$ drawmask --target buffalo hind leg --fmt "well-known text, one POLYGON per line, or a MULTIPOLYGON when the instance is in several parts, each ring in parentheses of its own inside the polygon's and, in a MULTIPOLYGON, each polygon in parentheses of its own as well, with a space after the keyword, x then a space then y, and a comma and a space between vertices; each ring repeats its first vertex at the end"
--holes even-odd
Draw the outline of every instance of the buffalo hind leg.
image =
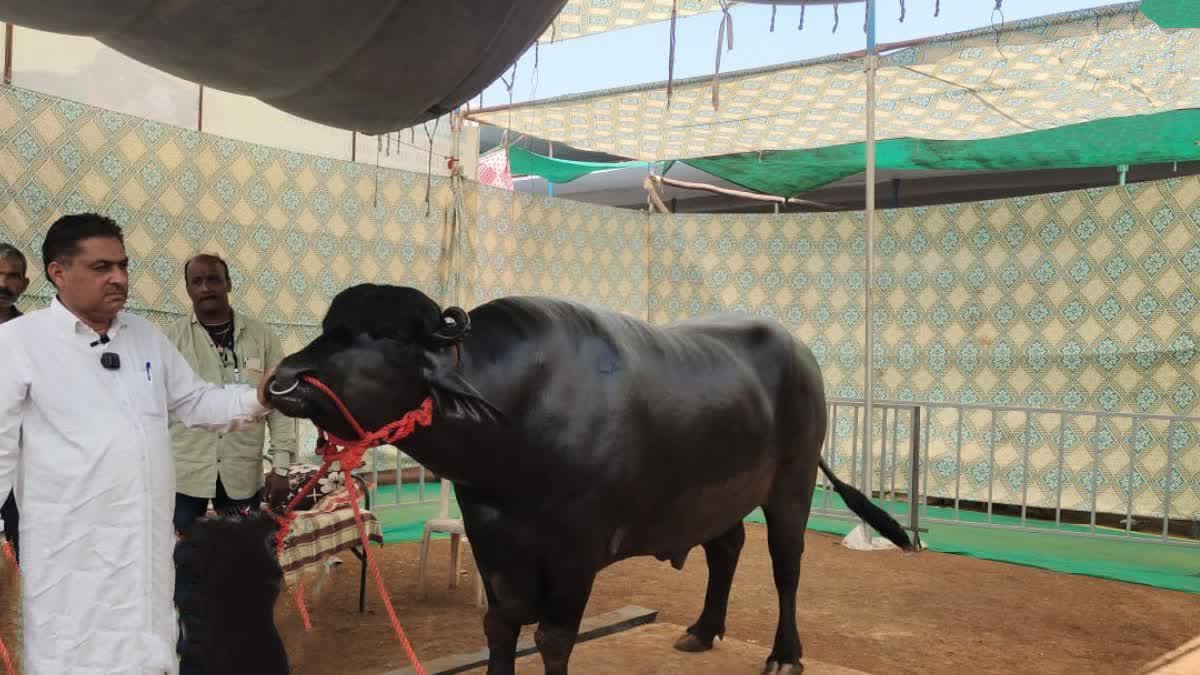
POLYGON ((744 525, 740 520, 736 526, 714 539, 704 544, 708 570, 708 580, 704 606, 699 618, 674 645, 677 650, 688 652, 698 652, 711 650, 715 637, 724 637, 727 608, 732 583, 745 538, 744 525))
POLYGON ((784 500, 764 507, 768 530, 768 544, 778 596, 779 617, 772 650, 768 657, 764 673, 803 673, 802 659, 803 650, 796 622, 796 599, 798 590, 801 560, 804 549, 804 534, 811 502, 810 497, 808 501, 784 500))
POLYGON ((546 675, 567 675, 569 660, 578 636, 580 624, 594 583, 595 572, 550 577, 545 580, 542 611, 542 617, 534 636, 536 645, 543 660, 546 675))

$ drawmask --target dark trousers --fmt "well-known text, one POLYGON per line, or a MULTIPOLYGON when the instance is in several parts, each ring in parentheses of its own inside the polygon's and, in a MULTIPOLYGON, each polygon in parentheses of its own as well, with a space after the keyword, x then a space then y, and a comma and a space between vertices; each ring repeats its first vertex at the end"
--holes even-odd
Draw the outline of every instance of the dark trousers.
POLYGON ((16 556, 19 563, 19 532, 18 528, 19 516, 14 494, 11 490, 2 506, 0 506, 0 518, 4 523, 4 535, 11 545, 15 556, 16 556))
MULTIPOLYGON (((182 537, 187 537, 193 524, 207 512, 210 499, 189 496, 178 492, 175 499, 174 524, 177 533, 182 537)), ((219 477, 216 484, 215 496, 211 499, 214 510, 218 512, 239 511, 243 509, 257 509, 260 501, 259 494, 247 499, 233 499, 229 497, 219 477)), ((178 608, 190 599, 194 580, 178 573, 182 556, 186 554, 184 547, 177 543, 174 556, 174 561, 177 571, 174 599, 178 608)), ((189 617, 180 612, 180 630, 177 651, 182 655, 186 646, 189 622, 189 617)), ((193 675, 197 673, 196 666, 190 663, 188 658, 182 658, 180 664, 180 675, 193 675)))

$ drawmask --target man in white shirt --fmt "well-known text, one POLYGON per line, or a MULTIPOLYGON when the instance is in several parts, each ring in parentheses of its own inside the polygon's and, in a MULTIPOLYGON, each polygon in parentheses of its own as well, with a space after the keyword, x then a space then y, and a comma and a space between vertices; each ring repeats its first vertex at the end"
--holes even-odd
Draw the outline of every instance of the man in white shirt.
POLYGON ((49 228, 42 249, 46 275, 58 292, 49 307, 0 325, 0 479, 0 495, 14 487, 20 512, 23 575, 24 667, 27 675, 141 675, 177 672, 173 552, 176 540, 173 524, 175 474, 168 428, 168 414, 193 427, 227 432, 256 424, 269 412, 260 390, 244 385, 214 386, 200 380, 165 336, 149 321, 123 311, 128 293, 128 261, 120 228, 111 220, 93 213, 61 217, 49 228))

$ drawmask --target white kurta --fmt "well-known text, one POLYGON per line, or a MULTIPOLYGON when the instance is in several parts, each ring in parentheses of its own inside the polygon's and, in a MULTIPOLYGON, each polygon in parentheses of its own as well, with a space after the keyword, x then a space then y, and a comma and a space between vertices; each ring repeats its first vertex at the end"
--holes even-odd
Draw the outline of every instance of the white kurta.
POLYGON ((98 337, 55 299, 49 307, 0 325, 0 495, 15 485, 20 521, 25 674, 30 675, 139 675, 177 672, 173 551, 176 540, 173 527, 175 469, 168 431, 168 412, 187 425, 225 432, 258 422, 265 414, 253 388, 212 386, 198 378, 176 349, 152 323, 122 311, 113 326, 108 345, 89 346, 98 337), (104 349, 120 355, 120 370, 103 370, 99 358, 104 349))

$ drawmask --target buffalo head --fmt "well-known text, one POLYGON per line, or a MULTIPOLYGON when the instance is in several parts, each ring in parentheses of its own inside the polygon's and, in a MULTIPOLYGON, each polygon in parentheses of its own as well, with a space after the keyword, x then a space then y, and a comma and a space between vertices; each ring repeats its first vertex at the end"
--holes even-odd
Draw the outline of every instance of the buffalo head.
POLYGON ((401 417, 404 413, 419 406, 426 397, 433 397, 436 415, 475 420, 494 419, 498 413, 463 376, 461 369, 462 344, 470 329, 469 315, 457 306, 442 310, 430 297, 413 288, 361 283, 341 291, 333 300, 321 325, 322 333, 300 351, 283 359, 265 389, 270 404, 286 415, 306 419, 340 437, 353 440, 355 433, 333 400, 306 380, 306 375, 316 379, 333 391, 368 433, 401 417))

